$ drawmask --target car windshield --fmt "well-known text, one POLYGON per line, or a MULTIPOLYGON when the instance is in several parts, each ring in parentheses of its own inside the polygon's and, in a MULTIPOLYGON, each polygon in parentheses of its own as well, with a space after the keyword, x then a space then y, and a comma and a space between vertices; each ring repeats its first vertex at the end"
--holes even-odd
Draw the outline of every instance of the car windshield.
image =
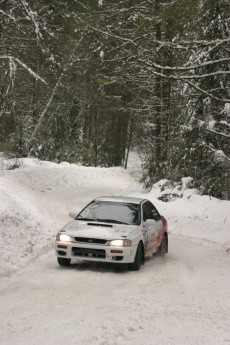
POLYGON ((135 225, 140 225, 140 213, 139 209, 140 209, 139 205, 130 203, 114 202, 95 201, 90 204, 77 215, 76 219, 82 220, 95 221, 114 223, 122 224, 135 225))

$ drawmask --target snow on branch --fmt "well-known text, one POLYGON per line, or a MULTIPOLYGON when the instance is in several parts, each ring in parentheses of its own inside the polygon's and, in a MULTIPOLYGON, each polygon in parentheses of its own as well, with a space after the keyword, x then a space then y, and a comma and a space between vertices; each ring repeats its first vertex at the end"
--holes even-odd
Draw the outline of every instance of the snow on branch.
MULTIPOLYGON (((169 74, 171 75, 166 75, 160 72, 158 72, 152 68, 152 63, 150 63, 140 59, 138 59, 138 61, 148 66, 149 68, 149 70, 152 74, 161 78, 168 79, 176 80, 180 80, 186 83, 207 96, 218 101, 226 103, 230 103, 230 99, 220 98, 205 90, 200 88, 200 87, 189 81, 189 79, 197 79, 207 77, 211 75, 212 75, 212 73, 206 75, 196 76, 188 76, 169 74)), ((221 71, 213 74, 222 74, 225 73, 221 71)), ((227 70, 226 74, 229 74, 230 72, 228 71, 227 70)))
POLYGON ((10 60, 11 63, 15 62, 22 66, 25 69, 36 79, 41 81, 43 83, 47 85, 46 81, 37 74, 29 67, 24 63, 17 58, 13 57, 14 56, 3 55, 1 56, 0 54, 0 59, 6 59, 10 60))
POLYGON ((79 18, 79 20, 85 24, 87 24, 88 27, 97 32, 101 33, 106 36, 110 36, 111 37, 116 38, 122 41, 128 42, 136 46, 137 46, 137 43, 130 39, 123 37, 120 36, 109 32, 108 31, 104 31, 94 27, 86 23, 86 22, 79 18))
POLYGON ((9 14, 8 14, 2 10, 0 10, 0 14, 1 13, 11 19, 15 22, 16 22, 16 19, 12 16, 9 14))
MULTIPOLYGON (((187 71, 197 69, 204 67, 208 67, 207 66, 216 64, 228 61, 230 61, 230 58, 224 58, 222 59, 209 61, 207 62, 195 65, 191 65, 187 67, 181 66, 183 67, 176 67, 164 66, 157 64, 153 62, 150 63, 145 61, 141 59, 138 59, 138 61, 144 63, 149 65, 147 66, 157 69, 169 71, 187 71)), ((229 71, 226 71, 226 73, 229 73, 229 71)), ((225 72, 224 70, 223 72, 225 72)), ((222 74, 222 71, 221 72, 222 74)))
POLYGON ((223 136, 230 139, 230 135, 228 135, 222 132, 218 132, 210 129, 206 129, 207 131, 218 135, 223 136))
POLYGON ((187 50, 188 48, 190 49, 194 49, 207 47, 211 50, 215 49, 221 45, 224 44, 230 43, 230 38, 213 40, 207 41, 209 40, 201 40, 199 41, 195 40, 187 41, 177 40, 179 41, 174 40, 173 42, 165 40, 166 41, 161 40, 157 40, 154 36, 145 34, 147 35, 142 35, 142 39, 145 39, 150 40, 151 38, 151 42, 157 43, 160 47, 170 47, 174 49, 182 49, 187 50))
MULTIPOLYGON (((151 41, 152 42, 157 43, 160 47, 165 46, 174 48, 179 49, 195 48, 200 47, 208 47, 212 50, 221 45, 226 43, 230 43, 230 38, 213 40, 210 41, 206 40, 199 40, 171 42, 172 41, 160 41, 151 36, 151 41), (210 48, 210 47, 214 45, 214 47, 210 48)), ((101 33, 104 35, 110 36, 116 38, 120 39, 119 40, 128 42, 136 46, 138 45, 134 40, 128 39, 129 38, 119 36, 110 32, 101 30, 92 26, 88 24, 88 28, 89 27, 93 30, 101 33)), ((79 18, 82 22, 86 24, 86 22, 79 18)), ((150 39, 150 37, 147 35, 145 38, 150 39)))
POLYGON ((183 77, 179 77, 177 78, 183 81, 198 91, 207 96, 218 101, 226 103, 230 103, 230 99, 226 99, 222 98, 224 99, 218 97, 207 91, 202 89, 198 86, 186 79, 183 79, 183 77))
MULTIPOLYGON (((217 49, 223 42, 221 41, 215 44, 215 45, 211 47, 211 44, 208 48, 206 52, 202 52, 202 54, 200 55, 198 54, 197 58, 192 62, 195 63, 196 63, 200 61, 200 59, 205 59, 209 54, 209 57, 212 51, 217 49)), ((189 63, 188 64, 189 66, 189 63)))
MULTIPOLYGON (((194 47, 201 46, 207 46, 218 45, 218 46, 222 44, 228 43, 230 42, 230 38, 225 38, 227 39, 220 39, 208 41, 209 40, 199 40, 183 41, 179 41, 178 44, 182 46, 196 46, 194 47)), ((174 46, 178 43, 175 42, 170 45, 174 46)))
POLYGON ((230 71, 226 71, 227 70, 223 71, 218 71, 210 73, 208 73, 201 75, 183 75, 183 79, 200 79, 207 78, 211 76, 224 75, 230 74, 230 71))
POLYGON ((90 10, 89 7, 86 6, 86 5, 79 1, 75 0, 74 1, 74 2, 81 6, 83 8, 87 10, 88 12, 90 10))
POLYGON ((40 31, 39 25, 37 19, 37 13, 34 11, 32 11, 27 2, 23 0, 20 1, 24 8, 28 17, 33 23, 35 28, 35 32, 38 39, 39 41, 42 37, 42 35, 40 31))

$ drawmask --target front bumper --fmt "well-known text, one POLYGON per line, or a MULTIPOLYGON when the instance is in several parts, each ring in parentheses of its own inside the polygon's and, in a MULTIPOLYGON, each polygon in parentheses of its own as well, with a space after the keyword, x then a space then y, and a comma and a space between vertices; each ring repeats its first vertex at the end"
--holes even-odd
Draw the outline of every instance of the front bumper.
POLYGON ((74 259, 80 261, 92 261, 103 262, 116 263, 130 263, 134 262, 136 251, 136 246, 126 247, 118 247, 105 245, 91 244, 87 243, 69 242, 62 242, 56 241, 55 246, 56 256, 69 259, 74 259))

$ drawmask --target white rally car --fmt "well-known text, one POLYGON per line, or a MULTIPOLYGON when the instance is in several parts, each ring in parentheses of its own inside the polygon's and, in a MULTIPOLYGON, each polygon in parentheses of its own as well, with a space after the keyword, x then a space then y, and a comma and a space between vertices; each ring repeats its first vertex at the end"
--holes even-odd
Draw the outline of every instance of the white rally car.
POLYGON ((59 265, 64 266, 68 266, 72 259, 84 261, 93 261, 127 264, 130 270, 139 270, 145 256, 157 253, 163 255, 168 252, 168 243, 167 220, 161 215, 160 215, 155 207, 149 200, 145 199, 129 197, 100 197, 95 199, 90 203, 78 214, 70 213, 70 217, 75 218, 63 227, 56 235, 55 249, 59 265))

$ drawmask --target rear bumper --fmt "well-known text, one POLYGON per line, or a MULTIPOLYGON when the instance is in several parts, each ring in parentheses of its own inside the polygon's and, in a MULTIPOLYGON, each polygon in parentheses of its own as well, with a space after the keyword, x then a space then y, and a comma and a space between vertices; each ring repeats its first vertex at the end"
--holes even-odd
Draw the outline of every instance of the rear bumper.
POLYGON ((56 256, 69 259, 74 259, 80 261, 94 261, 98 262, 121 263, 130 263, 134 262, 136 251, 136 246, 128 247, 115 247, 104 245, 100 245, 94 244, 90 245, 87 243, 72 243, 56 242, 55 245, 56 256))

